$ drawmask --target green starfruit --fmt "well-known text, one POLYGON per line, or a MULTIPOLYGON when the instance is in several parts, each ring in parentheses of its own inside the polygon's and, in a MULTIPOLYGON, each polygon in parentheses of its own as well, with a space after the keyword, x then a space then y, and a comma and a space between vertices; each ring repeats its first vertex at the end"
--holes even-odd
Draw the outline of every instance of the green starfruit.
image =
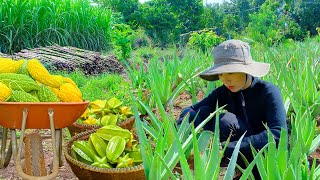
POLYGON ((124 151, 126 142, 125 139, 119 136, 113 136, 108 143, 106 150, 106 155, 109 160, 112 161, 116 160, 123 152, 124 151))
POLYGON ((105 126, 108 125, 116 125, 118 120, 118 115, 116 115, 109 113, 111 114, 106 115, 101 118, 101 125, 105 126))
POLYGON ((122 114, 126 116, 127 117, 129 117, 133 115, 132 111, 131 113, 131 108, 126 106, 121 106, 120 108, 121 112, 120 110, 121 114, 122 114))
POLYGON ((109 99, 107 103, 111 109, 114 109, 120 107, 122 103, 121 101, 114 97, 110 99, 109 99))
POLYGON ((100 156, 101 157, 107 156, 106 155, 106 151, 105 151, 107 146, 106 142, 102 139, 95 133, 94 133, 90 135, 90 142, 91 140, 93 147, 94 145, 95 150, 100 156))
POLYGON ((93 163, 90 165, 98 167, 103 168, 112 168, 112 167, 107 161, 107 160, 106 156, 101 158, 97 156, 94 158, 96 159, 94 163, 93 163))
POLYGON ((91 108, 94 113, 97 113, 101 114, 102 117, 106 114, 110 112, 111 112, 111 110, 106 100, 96 100, 90 103, 91 108))
POLYGON ((124 155, 126 156, 120 157, 118 158, 118 162, 116 167, 119 168, 124 168, 132 166, 134 161, 133 159, 129 157, 129 154, 124 155))

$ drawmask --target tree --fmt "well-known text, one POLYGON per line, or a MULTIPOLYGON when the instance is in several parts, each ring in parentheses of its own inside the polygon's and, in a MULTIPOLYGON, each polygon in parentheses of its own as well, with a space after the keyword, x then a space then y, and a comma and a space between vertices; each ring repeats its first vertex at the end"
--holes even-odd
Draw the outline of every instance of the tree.
POLYGON ((204 10, 203 1, 201 0, 166 0, 171 6, 171 10, 176 14, 180 22, 179 24, 179 28, 181 28, 182 33, 188 32, 190 31, 197 30, 201 29, 201 23, 200 25, 201 20, 201 16, 204 10))
POLYGON ((276 13, 280 5, 278 0, 266 0, 259 11, 250 15, 250 22, 247 28, 246 29, 246 35, 248 38, 252 38, 254 41, 267 43, 267 44, 271 45, 276 42, 277 42, 282 38, 283 34, 281 31, 285 25, 280 22, 276 13), (282 29, 280 28, 278 27, 282 27, 282 29))
POLYGON ((222 24, 224 17, 223 11, 222 7, 218 4, 217 3, 215 4, 210 4, 205 7, 202 15, 201 16, 201 25, 204 27, 209 28, 213 27, 217 27, 221 29, 223 25, 222 24))
POLYGON ((309 31, 311 36, 312 35, 317 35, 316 27, 320 27, 320 0, 292 0, 291 5, 292 9, 290 12, 295 20, 300 26, 304 31, 309 31))
POLYGON ((141 17, 142 19, 140 23, 141 23, 141 27, 143 27, 146 31, 146 33, 156 41, 158 41, 161 45, 165 45, 166 43, 173 42, 177 37, 178 33, 176 27, 178 23, 178 19, 175 14, 170 11, 166 6, 160 3, 156 2, 149 2, 141 5, 141 13, 142 13, 141 17))
POLYGON ((251 9, 249 0, 240 0, 242 1, 237 1, 237 2, 236 6, 238 11, 239 11, 239 22, 240 26, 239 29, 242 30, 246 28, 249 22, 249 13, 250 13, 252 9, 251 9))
POLYGON ((110 8, 115 12, 121 13, 126 23, 130 24, 131 18, 132 17, 131 14, 136 13, 134 12, 138 10, 139 1, 137 0, 95 0, 104 7, 106 7, 110 8))

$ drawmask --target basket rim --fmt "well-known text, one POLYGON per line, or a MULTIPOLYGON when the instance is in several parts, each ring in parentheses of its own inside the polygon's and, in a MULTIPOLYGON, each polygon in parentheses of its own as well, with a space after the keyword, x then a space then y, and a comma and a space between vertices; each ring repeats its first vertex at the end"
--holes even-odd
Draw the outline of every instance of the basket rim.
POLYGON ((89 125, 89 124, 78 123, 80 122, 75 121, 71 126, 79 127, 84 128, 89 128, 87 127, 94 128, 101 128, 102 126, 101 125, 93 124, 89 125))
POLYGON ((73 142, 84 136, 86 136, 96 132, 96 129, 92 129, 94 130, 91 130, 79 133, 74 136, 64 144, 63 148, 63 152, 66 158, 66 160, 70 162, 74 165, 87 170, 96 172, 101 173, 111 173, 115 174, 120 173, 127 173, 140 171, 144 171, 143 162, 141 164, 134 166, 126 168, 103 168, 92 166, 88 164, 86 164, 75 159, 69 154, 69 149, 71 149, 71 144, 72 146, 73 142))

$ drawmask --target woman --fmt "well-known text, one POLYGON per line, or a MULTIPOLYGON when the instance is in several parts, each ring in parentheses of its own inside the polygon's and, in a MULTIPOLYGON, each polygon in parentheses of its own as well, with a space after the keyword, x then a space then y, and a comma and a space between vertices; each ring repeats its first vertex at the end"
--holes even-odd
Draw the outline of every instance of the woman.
MULTIPOLYGON (((227 112, 220 115, 220 140, 223 144, 231 134, 231 138, 224 154, 225 157, 231 157, 232 153, 239 138, 246 132, 245 136, 241 144, 240 151, 250 160, 252 155, 250 147, 250 142, 255 149, 261 149, 268 142, 266 126, 270 129, 277 143, 279 141, 281 129, 287 129, 285 111, 281 95, 279 88, 269 82, 257 78, 266 75, 269 69, 270 65, 266 63, 261 63, 253 61, 251 56, 250 49, 248 44, 239 40, 228 40, 214 48, 213 54, 214 56, 214 65, 199 76, 208 81, 220 80, 223 85, 214 90, 210 95, 194 105, 183 110, 178 121, 179 125, 188 113, 190 122, 195 119, 194 123, 196 127, 216 109, 216 103, 220 107, 226 105, 225 109, 227 112), (199 112, 198 116, 195 115, 199 112)), ((204 129, 214 131, 215 118, 212 118, 204 127, 204 129)))

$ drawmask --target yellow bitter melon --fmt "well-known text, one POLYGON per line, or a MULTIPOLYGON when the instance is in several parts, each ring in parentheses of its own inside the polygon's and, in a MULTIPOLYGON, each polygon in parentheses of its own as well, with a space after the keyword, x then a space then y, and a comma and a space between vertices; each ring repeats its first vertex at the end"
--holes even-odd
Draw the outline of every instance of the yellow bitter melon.
POLYGON ((1 102, 6 101, 11 94, 11 90, 4 84, 0 82, 0 100, 1 102))
POLYGON ((70 83, 65 83, 61 85, 59 89, 51 88, 53 91, 58 97, 62 102, 82 102, 82 95, 80 90, 70 83))
POLYGON ((18 91, 13 90, 12 93, 12 95, 10 97, 10 101, 13 102, 40 102, 37 97, 34 96, 28 93, 23 91, 20 91, 16 90, 18 91))
POLYGON ((19 70, 23 63, 23 61, 21 60, 18 61, 10 59, 11 58, 0 58, 0 73, 15 73, 19 70))
POLYGON ((28 71, 32 78, 41 83, 42 84, 46 85, 51 87, 58 88, 64 83, 63 81, 63 77, 58 75, 51 75, 48 71, 41 63, 41 62, 36 59, 32 59, 28 61, 27 67, 28 71))
POLYGON ((39 87, 37 83, 29 76, 21 74, 9 73, 4 73, 0 74, 0 82, 4 83, 7 86, 11 89, 14 90, 22 90, 28 92, 35 90, 39 90, 39 87))
POLYGON ((42 102, 59 102, 60 100, 57 96, 49 87, 44 85, 40 85, 40 88, 38 92, 37 91, 37 96, 41 103, 42 102))
POLYGON ((76 87, 77 87, 76 83, 70 78, 64 77, 63 80, 65 83, 70 83, 76 87))

